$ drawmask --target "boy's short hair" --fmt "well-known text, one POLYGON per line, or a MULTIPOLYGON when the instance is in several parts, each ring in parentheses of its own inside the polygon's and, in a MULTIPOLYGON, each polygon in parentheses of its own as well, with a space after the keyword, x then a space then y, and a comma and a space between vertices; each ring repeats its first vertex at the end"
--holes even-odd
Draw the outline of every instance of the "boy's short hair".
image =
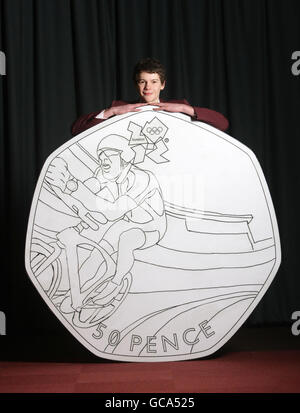
POLYGON ((157 59, 148 57, 149 58, 144 58, 138 61, 134 67, 133 74, 133 81, 137 84, 138 76, 141 72, 153 73, 157 73, 160 77, 161 83, 164 83, 166 79, 166 71, 164 67, 157 59))

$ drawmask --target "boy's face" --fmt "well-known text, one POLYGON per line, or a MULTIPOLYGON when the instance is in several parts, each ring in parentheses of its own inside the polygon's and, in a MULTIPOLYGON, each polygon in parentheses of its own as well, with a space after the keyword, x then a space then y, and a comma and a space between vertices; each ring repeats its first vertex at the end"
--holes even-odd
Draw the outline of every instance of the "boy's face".
POLYGON ((141 72, 138 76, 136 86, 137 84, 137 89, 142 101, 149 104, 154 103, 158 103, 161 90, 163 90, 166 82, 162 83, 158 73, 141 72))

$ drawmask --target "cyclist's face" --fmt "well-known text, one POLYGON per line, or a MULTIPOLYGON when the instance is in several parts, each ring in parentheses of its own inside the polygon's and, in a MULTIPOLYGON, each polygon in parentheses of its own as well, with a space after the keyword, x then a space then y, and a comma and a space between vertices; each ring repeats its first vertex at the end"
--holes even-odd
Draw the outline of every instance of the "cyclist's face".
POLYGON ((103 174, 104 177, 110 180, 114 180, 118 178, 121 173, 122 169, 121 157, 119 152, 111 150, 107 150, 100 153, 99 158, 100 163, 103 174))

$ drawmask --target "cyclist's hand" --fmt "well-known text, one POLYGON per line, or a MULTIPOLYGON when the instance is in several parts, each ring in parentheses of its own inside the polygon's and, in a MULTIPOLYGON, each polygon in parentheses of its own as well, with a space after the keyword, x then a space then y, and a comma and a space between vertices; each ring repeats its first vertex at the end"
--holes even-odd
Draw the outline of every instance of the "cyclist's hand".
POLYGON ((67 183, 72 177, 68 169, 68 166, 65 160, 61 158, 55 158, 51 163, 47 171, 45 179, 52 186, 57 187, 62 190, 61 191, 65 192, 67 183))

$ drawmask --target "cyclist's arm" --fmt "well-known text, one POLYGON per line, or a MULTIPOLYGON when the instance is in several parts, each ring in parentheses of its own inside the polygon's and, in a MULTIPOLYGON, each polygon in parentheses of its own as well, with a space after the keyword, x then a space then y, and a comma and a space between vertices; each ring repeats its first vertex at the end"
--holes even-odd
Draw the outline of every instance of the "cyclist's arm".
POLYGON ((113 221, 118 219, 125 215, 125 214, 138 206, 136 202, 129 196, 125 195, 121 196, 115 201, 110 201, 92 192, 82 183, 78 181, 78 186, 77 190, 72 193, 73 197, 81 201, 88 210, 93 211, 100 211, 109 221, 113 221))

